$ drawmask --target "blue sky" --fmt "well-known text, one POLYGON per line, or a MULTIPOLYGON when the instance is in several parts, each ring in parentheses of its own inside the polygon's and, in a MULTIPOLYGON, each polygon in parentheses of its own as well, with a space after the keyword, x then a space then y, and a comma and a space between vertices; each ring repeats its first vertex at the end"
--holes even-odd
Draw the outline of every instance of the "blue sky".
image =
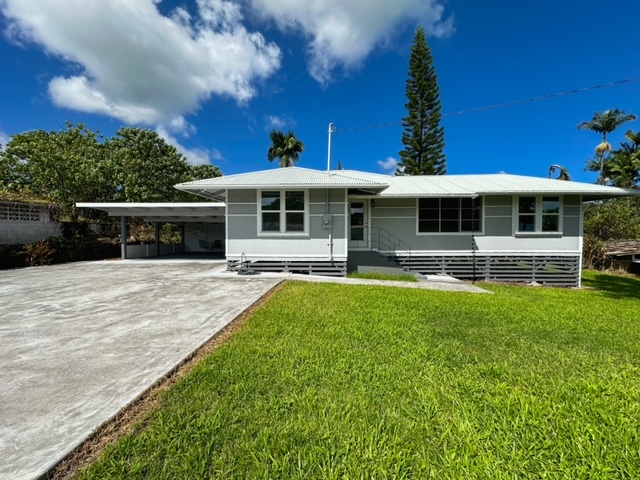
MULTIPOLYGON (((0 78, 0 142, 5 143, 10 135, 32 129, 59 130, 65 121, 82 122, 110 137, 124 124, 153 128, 184 152, 192 163, 212 162, 228 174, 277 167, 266 160, 270 128, 293 129, 306 146, 299 166, 326 169, 328 123, 333 122, 338 129, 396 122, 404 115, 404 92, 409 52, 416 25, 426 28, 439 76, 443 114, 639 77, 638 59, 640 2, 613 0, 604 5, 594 0, 518 2, 511 0, 305 0, 195 0, 175 1, 129 0, 0 0, 0 54, 4 64, 0 78)), ((504 172, 545 177, 551 163, 565 166, 576 180, 594 182, 597 174, 584 171, 584 163, 598 143, 598 135, 575 128, 595 112, 615 108, 640 115, 640 82, 511 107, 444 118, 447 161, 449 174, 504 172)), ((402 146, 400 125, 335 133, 332 159, 347 168, 381 172, 392 166, 402 146)), ((616 147, 627 128, 640 129, 640 121, 625 125, 610 138, 616 147)))

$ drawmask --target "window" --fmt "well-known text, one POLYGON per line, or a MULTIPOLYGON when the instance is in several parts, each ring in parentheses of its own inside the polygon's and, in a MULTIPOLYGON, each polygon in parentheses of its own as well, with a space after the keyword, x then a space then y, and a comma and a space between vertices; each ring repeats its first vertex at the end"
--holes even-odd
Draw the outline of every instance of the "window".
POLYGON ((517 203, 517 217, 518 219, 517 232, 523 233, 530 232, 540 232, 555 233, 560 232, 560 222, 561 202, 559 196, 528 196, 524 197, 519 197, 517 203))
POLYGON ((261 191, 261 227, 260 231, 264 233, 305 233, 305 191, 261 191))
POLYGON ((482 204, 482 198, 470 199, 472 198, 420 198, 418 201, 418 233, 452 233, 477 232, 482 231, 482 222, 481 218, 482 204))

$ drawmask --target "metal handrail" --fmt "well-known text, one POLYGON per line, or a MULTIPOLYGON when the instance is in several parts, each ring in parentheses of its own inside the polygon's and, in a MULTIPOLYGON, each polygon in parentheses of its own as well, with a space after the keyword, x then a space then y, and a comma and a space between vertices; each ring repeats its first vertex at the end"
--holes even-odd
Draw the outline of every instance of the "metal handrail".
POLYGON ((392 234, 383 228, 379 227, 362 227, 362 240, 351 240, 350 244, 355 247, 365 248, 371 251, 377 251, 382 254, 396 254, 401 253, 411 258, 411 246, 396 236, 392 234))

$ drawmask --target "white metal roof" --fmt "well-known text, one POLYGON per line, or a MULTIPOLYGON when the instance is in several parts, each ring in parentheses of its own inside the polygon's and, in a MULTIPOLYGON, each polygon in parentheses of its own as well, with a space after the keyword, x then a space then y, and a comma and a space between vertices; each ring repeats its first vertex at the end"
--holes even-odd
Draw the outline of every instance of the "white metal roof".
POLYGON ((227 189, 256 188, 323 188, 327 187, 340 188, 364 188, 378 190, 388 187, 388 182, 380 179, 372 179, 351 175, 342 171, 333 171, 329 172, 296 167, 276 168, 268 170, 219 177, 183 183, 176 185, 177 189, 188 191, 217 191, 227 189))
POLYGON ((360 176, 364 179, 381 179, 386 178, 389 187, 378 194, 382 197, 450 196, 502 195, 527 194, 570 194, 583 195, 586 200, 609 197, 635 195, 639 195, 640 191, 619 188, 571 181, 506 174, 451 175, 433 176, 386 176, 366 172, 346 171, 350 176, 360 176))
POLYGON ((204 221, 209 222, 222 219, 225 213, 225 203, 202 202, 158 203, 110 202, 112 203, 77 203, 75 207, 82 208, 91 208, 108 212, 108 216, 128 216, 141 217, 152 221, 169 222, 200 221, 204 221))

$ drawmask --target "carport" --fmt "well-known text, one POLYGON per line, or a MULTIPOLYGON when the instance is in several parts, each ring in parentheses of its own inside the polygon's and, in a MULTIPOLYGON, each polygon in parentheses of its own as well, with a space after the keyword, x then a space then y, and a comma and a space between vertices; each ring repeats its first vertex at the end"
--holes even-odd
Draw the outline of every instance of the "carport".
POLYGON ((121 254, 123 259, 140 258, 176 254, 207 253, 225 255, 225 203, 204 202, 198 203, 186 202, 182 203, 76 203, 77 208, 89 208, 104 211, 111 217, 121 217, 121 254), (155 245, 127 245, 129 217, 138 217, 155 224, 155 245), (180 226, 182 231, 182 243, 174 245, 161 245, 160 240, 160 230, 163 223, 170 223, 180 226))

